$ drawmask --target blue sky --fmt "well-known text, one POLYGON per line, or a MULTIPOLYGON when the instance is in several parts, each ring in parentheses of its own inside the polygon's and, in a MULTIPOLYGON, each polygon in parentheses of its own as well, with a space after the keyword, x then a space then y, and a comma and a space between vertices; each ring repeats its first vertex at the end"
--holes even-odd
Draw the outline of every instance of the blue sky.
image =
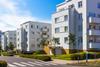
POLYGON ((28 4, 28 9, 32 11, 32 15, 40 18, 50 20, 51 16, 51 14, 55 12, 56 6, 58 4, 64 1, 65 0, 27 0, 28 4))
POLYGON ((19 25, 27 21, 37 21, 48 22, 50 23, 51 22, 51 18, 52 12, 53 14, 56 10, 56 5, 64 1, 65 0, 0 0, 0 30, 5 31, 10 30, 14 30, 19 27, 21 26, 19 25))

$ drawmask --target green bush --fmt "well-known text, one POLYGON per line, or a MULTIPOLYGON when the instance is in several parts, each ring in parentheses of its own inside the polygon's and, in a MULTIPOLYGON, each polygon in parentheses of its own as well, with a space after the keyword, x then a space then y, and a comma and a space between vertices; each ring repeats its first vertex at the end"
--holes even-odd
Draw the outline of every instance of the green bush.
POLYGON ((10 51, 11 52, 2 52, 3 56, 13 56, 14 54, 14 53, 10 51))
POLYGON ((34 54, 46 54, 45 51, 41 50, 37 50, 39 51, 35 51, 34 54))
MULTIPOLYGON (((55 59, 70 60, 79 60, 77 59, 82 60, 86 59, 86 53, 84 52, 80 52, 82 53, 76 53, 72 54, 62 55, 50 56, 55 59)), ((100 58, 100 53, 89 52, 88 55, 88 59, 93 59, 100 58)))
POLYGON ((20 57, 29 58, 36 59, 44 61, 51 61, 51 57, 46 55, 36 55, 30 54, 32 55, 24 54, 20 54, 20 57))
POLYGON ((3 61, 0 61, 0 67, 7 67, 7 62, 3 61))

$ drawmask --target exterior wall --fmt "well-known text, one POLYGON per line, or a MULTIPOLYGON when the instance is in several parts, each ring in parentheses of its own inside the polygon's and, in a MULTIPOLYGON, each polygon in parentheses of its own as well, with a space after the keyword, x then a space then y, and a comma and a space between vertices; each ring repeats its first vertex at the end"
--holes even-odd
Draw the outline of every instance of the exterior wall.
POLYGON ((7 39, 5 35, 3 33, 1 37, 2 40, 1 41, 2 48, 4 51, 7 45, 7 40, 5 39, 7 39))
POLYGON ((3 33, 5 34, 2 35, 2 46, 3 50, 5 50, 7 45, 8 47, 10 42, 16 47, 16 31, 7 31, 3 33))
POLYGON ((2 34, 3 34, 0 30, 0 43, 1 45, 2 34))
MULTIPOLYGON (((43 38, 41 37, 50 39, 51 37, 51 24, 47 23, 43 23, 31 21, 29 21, 27 22, 22 24, 21 27, 22 30, 20 32, 22 33, 18 36, 16 37, 22 37, 18 39, 21 40, 20 42, 16 41, 18 42, 17 45, 18 45, 19 42, 20 44, 21 48, 19 48, 23 51, 31 51, 42 50, 42 45, 40 45, 40 43, 42 39, 43 38), (43 31, 45 33, 46 31, 46 35, 43 35, 43 31), (21 42, 23 43, 20 43, 21 42), (22 47, 22 45, 23 45, 23 46, 22 47)), ((19 49, 18 47, 17 49, 19 49)))
POLYGON ((94 14, 92 13, 95 13, 97 17, 97 15, 100 15, 100 8, 100 7, 98 8, 97 4, 100 3, 100 0, 64 0, 66 1, 62 3, 57 5, 56 11, 57 12, 53 14, 52 17, 52 37, 58 38, 59 36, 60 40, 60 44, 57 46, 61 45, 59 46, 62 47, 65 49, 71 49, 73 48, 69 46, 69 43, 65 44, 64 43, 64 37, 68 37, 69 33, 71 33, 75 34, 76 38, 76 42, 75 49, 81 50, 85 50, 85 51, 90 49, 91 48, 99 48, 99 45, 96 45, 100 43, 92 43, 92 45, 89 41, 90 39, 88 38, 92 35, 93 37, 94 35, 96 39, 97 37, 95 36, 100 36, 99 33, 100 33, 99 30, 97 30, 89 29, 89 27, 91 23, 91 22, 95 22, 96 25, 99 25, 96 23, 100 23, 100 17, 100 16, 99 17, 99 18, 95 17, 96 18, 89 16, 91 12, 93 16, 94 14), (68 15, 68 20, 66 21, 61 21, 63 19, 59 20, 60 22, 59 23, 55 23, 55 18, 58 18, 62 16, 66 16, 64 15, 68 15), (62 26, 66 26, 68 27, 68 31, 67 32, 63 32, 62 34, 63 29, 61 27, 64 27, 62 26), (61 31, 59 33, 55 33, 55 29, 56 27, 60 27, 60 29, 61 31), (79 9, 79 2, 81 2, 82 5, 79 9), (79 15, 81 14, 81 16, 79 15), (94 7, 91 7, 92 6, 94 7), (80 19, 79 17, 80 16, 80 19))
POLYGON ((76 45, 74 49, 78 49, 81 50, 82 48, 82 42, 79 42, 80 38, 82 38, 82 26, 83 28, 82 23, 82 18, 81 20, 79 19, 78 18, 79 14, 83 13, 83 8, 78 8, 77 3, 82 0, 76 0, 72 1, 66 2, 68 1, 66 1, 58 5, 57 6, 57 12, 56 13, 52 15, 52 34, 53 36, 52 37, 58 38, 59 36, 60 40, 60 46, 67 50, 69 49, 73 49, 74 48, 69 45, 69 41, 68 40, 65 44, 64 42, 64 38, 67 37, 67 39, 70 33, 77 35, 76 36, 76 45), (62 17, 60 16, 64 16, 67 15, 68 16, 68 20, 66 21, 61 22, 57 23, 55 23, 55 18, 62 17), (55 33, 55 31, 54 31, 56 27, 59 27, 61 28, 60 31, 59 33, 55 33), (63 27, 66 26, 68 27, 68 31, 66 32, 62 32, 64 29, 60 27, 63 27), (73 3, 74 7, 72 8, 70 8, 70 4, 71 6, 73 3), (79 29, 80 26, 80 31, 79 29))
MULTIPOLYGON (((87 44, 88 48, 87 49, 93 48, 97 49, 95 48, 100 49, 100 45, 99 47, 100 41, 100 33, 99 35, 100 31, 99 33, 100 29, 97 29, 99 26, 100 28, 100 17, 97 15, 100 15, 100 8, 98 8, 98 4, 100 3, 100 0, 94 0, 90 1, 92 0, 87 0, 87 18, 88 24, 87 22, 88 28, 88 38, 89 36, 93 37, 94 40, 95 38, 95 42, 90 42, 90 40, 88 40, 88 46, 87 44), (93 24, 95 25, 96 29, 90 29, 89 25, 91 24, 93 24), (94 16, 90 16, 90 13, 94 14, 94 16), (92 6, 92 7, 91 8, 91 6, 92 6)), ((92 26, 94 25, 91 25, 92 26)), ((89 39, 90 39, 90 38, 89 37, 89 39)))

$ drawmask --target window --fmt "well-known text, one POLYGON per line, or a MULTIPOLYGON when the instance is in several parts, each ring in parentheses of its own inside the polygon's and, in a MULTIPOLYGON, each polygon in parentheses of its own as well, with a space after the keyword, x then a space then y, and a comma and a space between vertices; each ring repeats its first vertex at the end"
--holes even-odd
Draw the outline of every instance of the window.
POLYGON ((37 28, 38 30, 38 26, 37 24, 37 28))
POLYGON ((78 42, 81 43, 82 43, 82 39, 83 41, 82 37, 78 37, 78 42))
POLYGON ((78 16, 78 17, 81 21, 82 17, 82 13, 81 12, 78 16))
POLYGON ((37 41, 41 40, 39 39, 41 38, 37 38, 37 41))
POLYGON ((78 8, 81 8, 82 6, 82 1, 78 2, 78 8))
POLYGON ((55 18, 55 23, 59 22, 59 17, 57 18, 55 18))
POLYGON ((66 36, 64 39, 64 43, 65 43, 69 40, 68 39, 66 36))
POLYGON ((55 33, 59 33, 60 31, 60 29, 59 28, 55 28, 55 33))
POLYGON ((11 36, 10 39, 13 39, 11 36))
POLYGON ((68 2, 73 0, 66 0, 68 2))
POLYGON ((64 11, 66 9, 63 8, 61 9, 58 10, 60 11, 64 11))
POLYGON ((100 18, 100 14, 98 14, 97 17, 100 18))
POLYGON ((66 25, 64 28, 65 33, 66 32, 68 31, 68 27, 66 25))
POLYGON ((75 6, 73 4, 69 6, 69 8, 73 8, 75 6))
POLYGON ((96 17, 96 14, 91 12, 89 12, 89 17, 96 17))
POLYGON ((27 24, 26 27, 27 29, 27 24))
POLYGON ((46 25, 44 28, 47 29, 46 25))
POLYGON ((80 25, 78 25, 78 30, 79 32, 82 31, 82 26, 80 25))
POLYGON ((33 28, 33 25, 31 25, 31 28, 33 28))
POLYGON ((57 44, 61 44, 59 42, 59 38, 55 38, 55 43, 57 44))
POLYGON ((33 31, 32 34, 35 34, 33 31))
POLYGON ((42 35, 47 35, 47 33, 45 32, 43 32, 42 35))
POLYGON ((66 14, 64 17, 65 22, 66 21, 68 20, 68 16, 66 14))
POLYGON ((100 10, 100 3, 98 3, 97 5, 97 9, 98 7, 100 10))

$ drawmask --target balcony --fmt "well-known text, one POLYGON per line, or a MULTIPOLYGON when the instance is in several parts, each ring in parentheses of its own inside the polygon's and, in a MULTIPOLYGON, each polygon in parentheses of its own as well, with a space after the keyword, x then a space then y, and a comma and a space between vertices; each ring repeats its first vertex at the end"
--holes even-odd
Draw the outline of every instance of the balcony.
POLYGON ((89 17, 89 23, 100 23, 100 18, 89 17))
POLYGON ((100 49, 100 43, 89 43, 89 48, 96 48, 100 49))
POLYGON ((100 30, 98 30, 90 29, 89 31, 89 35, 100 35, 100 30))

